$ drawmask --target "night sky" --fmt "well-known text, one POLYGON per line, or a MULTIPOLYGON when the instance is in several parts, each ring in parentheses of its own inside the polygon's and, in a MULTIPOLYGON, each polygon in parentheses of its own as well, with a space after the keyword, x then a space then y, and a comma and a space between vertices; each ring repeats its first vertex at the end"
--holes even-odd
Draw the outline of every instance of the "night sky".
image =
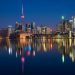
MULTIPOLYGON (((43 24, 46 25, 52 26, 52 27, 59 23, 60 19, 61 21, 61 16, 64 15, 66 19, 67 17, 68 19, 75 15, 75 0, 24 0, 24 11, 25 19, 25 23, 29 23, 33 21, 35 21, 37 25, 43 24)), ((15 23, 16 21, 21 22, 21 16, 20 18, 21 14, 21 10, 22 2, 21 0, 0 0, 0 27, 7 27, 9 25, 15 26, 15 23)))

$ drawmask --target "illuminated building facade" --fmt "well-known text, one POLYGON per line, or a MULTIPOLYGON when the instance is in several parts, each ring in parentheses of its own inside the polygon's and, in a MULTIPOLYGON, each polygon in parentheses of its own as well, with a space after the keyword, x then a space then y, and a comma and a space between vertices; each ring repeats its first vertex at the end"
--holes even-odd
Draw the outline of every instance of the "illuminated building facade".
POLYGON ((41 34, 46 34, 47 32, 47 27, 41 27, 41 34))
POLYGON ((27 33, 31 33, 31 26, 28 22, 28 24, 26 24, 26 31, 27 33))
POLYGON ((9 37, 12 33, 14 30, 12 27, 13 26, 8 26, 8 28, 4 28, 0 29, 0 36, 4 38, 9 37))
POLYGON ((36 30, 36 34, 41 34, 41 27, 37 27, 36 30))
POLYGON ((71 17, 73 18, 72 28, 75 29, 75 16, 71 17))
POLYGON ((61 22, 60 23, 58 26, 57 30, 61 32, 67 32, 71 30, 72 30, 72 22, 71 24, 70 20, 64 20, 61 22))
POLYGON ((8 27, 8 36, 10 36, 14 31, 14 30, 11 25, 9 26, 8 27))
POLYGON ((31 25, 31 32, 34 34, 36 34, 36 27, 35 22, 32 22, 31 25))
POLYGON ((16 25, 15 30, 18 31, 22 31, 22 25, 17 22, 16 21, 16 25))

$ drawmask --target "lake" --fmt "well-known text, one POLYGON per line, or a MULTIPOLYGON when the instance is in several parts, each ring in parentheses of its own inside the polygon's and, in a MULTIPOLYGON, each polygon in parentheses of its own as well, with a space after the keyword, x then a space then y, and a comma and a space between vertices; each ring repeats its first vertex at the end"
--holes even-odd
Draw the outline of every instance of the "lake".
POLYGON ((71 75, 75 74, 75 39, 62 38, 58 39, 59 38, 54 39, 50 38, 48 39, 44 37, 41 38, 43 39, 36 38, 38 39, 21 39, 15 40, 5 39, 1 39, 0 42, 0 75, 58 75, 56 74, 61 75, 71 75))

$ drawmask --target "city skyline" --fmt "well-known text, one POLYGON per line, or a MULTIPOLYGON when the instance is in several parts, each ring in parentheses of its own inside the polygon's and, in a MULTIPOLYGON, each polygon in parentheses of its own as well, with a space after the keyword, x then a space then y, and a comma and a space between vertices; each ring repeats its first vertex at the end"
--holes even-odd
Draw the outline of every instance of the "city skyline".
MULTIPOLYGON (((58 0, 35 0, 37 1, 33 0, 32 1, 30 0, 24 0, 24 10, 25 20, 24 18, 25 24, 33 21, 36 22, 37 25, 41 25, 42 24, 47 25, 54 26, 61 20, 61 16, 64 15, 66 19, 67 18, 72 18, 70 17, 75 15, 75 11, 74 4, 75 1, 71 0, 60 0, 62 1, 58 0)), ((20 18, 21 14, 22 2, 22 0, 13 0, 9 1, 11 0, 3 1, 5 0, 0 0, 0 17, 1 15, 0 20, 0 26, 3 27, 7 27, 9 25, 15 26, 16 21, 21 22, 21 16, 20 18)))
POLYGON ((56 75, 66 75, 73 75, 73 74, 75 75, 75 37, 75 10, 74 3, 75 5, 75 0, 0 0, 0 75, 56 75))

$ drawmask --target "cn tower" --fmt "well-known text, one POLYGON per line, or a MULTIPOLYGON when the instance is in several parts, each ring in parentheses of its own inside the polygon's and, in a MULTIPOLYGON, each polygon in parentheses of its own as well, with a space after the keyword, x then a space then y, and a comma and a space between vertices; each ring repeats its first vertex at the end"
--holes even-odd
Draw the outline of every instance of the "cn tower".
POLYGON ((22 12, 21 16, 22 24, 22 31, 24 31, 24 0, 22 0, 22 12))

